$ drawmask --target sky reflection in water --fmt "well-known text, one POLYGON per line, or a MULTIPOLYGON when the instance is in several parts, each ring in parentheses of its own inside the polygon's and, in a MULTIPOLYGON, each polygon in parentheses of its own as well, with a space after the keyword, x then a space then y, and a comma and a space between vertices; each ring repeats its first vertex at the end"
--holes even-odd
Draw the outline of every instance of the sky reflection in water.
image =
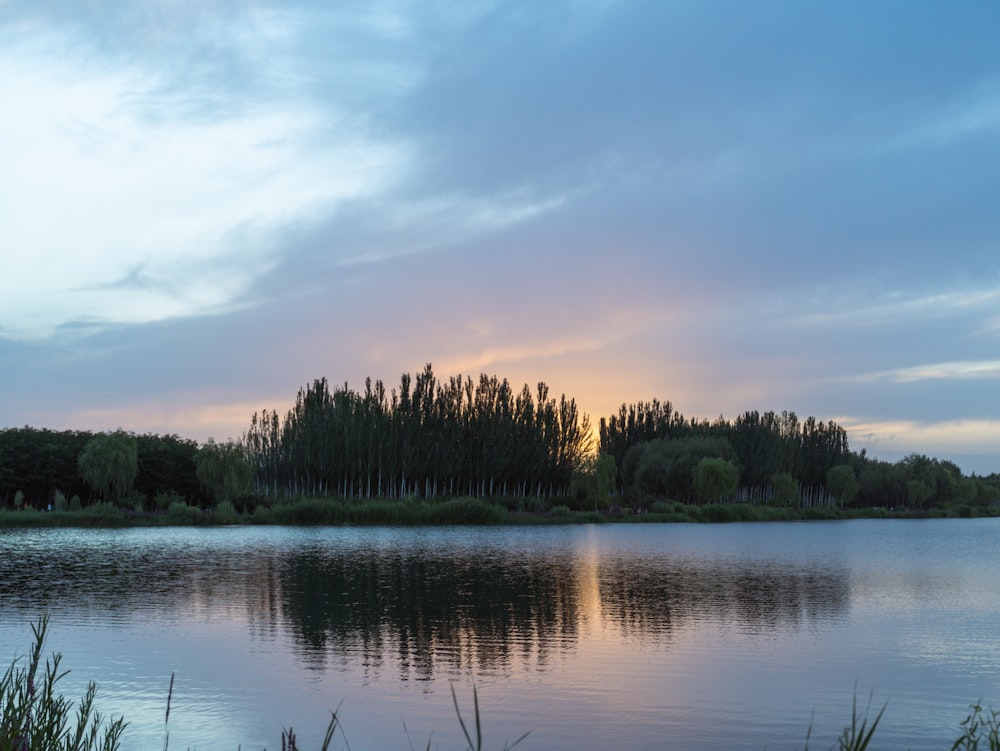
POLYGON ((280 728, 293 723, 302 742, 318 739, 339 702, 352 748, 405 748, 404 720, 417 747, 432 733, 441 748, 459 747, 449 685, 471 709, 471 685, 478 685, 488 730, 513 737, 534 728, 528 747, 661 747, 669 736, 677 747, 801 747, 814 708, 815 730, 836 733, 849 716, 852 690, 892 700, 884 727, 911 748, 945 746, 969 701, 1000 695, 1000 664, 993 632, 1000 604, 986 554, 997 524, 952 521, 935 527, 880 523, 415 530, 263 528, 97 531, 65 530, 0 533, 0 633, 11 650, 27 649, 27 622, 43 611, 52 613, 51 649, 60 650, 76 680, 97 679, 104 710, 128 715, 137 747, 163 741, 163 713, 170 672, 178 673, 170 730, 172 747, 280 747, 280 728), (947 544, 950 535, 962 535, 974 559, 958 555, 947 544))

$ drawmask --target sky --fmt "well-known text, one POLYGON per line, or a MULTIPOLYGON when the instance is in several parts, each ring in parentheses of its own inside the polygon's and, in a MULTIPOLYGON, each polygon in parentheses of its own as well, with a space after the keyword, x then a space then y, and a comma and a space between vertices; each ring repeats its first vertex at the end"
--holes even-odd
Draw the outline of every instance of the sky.
POLYGON ((595 425, 624 403, 667 399, 687 417, 733 419, 746 410, 785 412, 835 421, 847 430, 851 448, 891 462, 914 452, 953 461, 967 474, 1000 470, 1000 4, 926 1, 509 0, 491 1, 147 0, 126 3, 65 0, 0 0, 0 426, 171 434, 197 440, 239 438, 258 409, 290 409, 298 389, 320 377, 361 390, 368 375, 392 387, 430 362, 439 378, 485 373, 573 397, 595 425))

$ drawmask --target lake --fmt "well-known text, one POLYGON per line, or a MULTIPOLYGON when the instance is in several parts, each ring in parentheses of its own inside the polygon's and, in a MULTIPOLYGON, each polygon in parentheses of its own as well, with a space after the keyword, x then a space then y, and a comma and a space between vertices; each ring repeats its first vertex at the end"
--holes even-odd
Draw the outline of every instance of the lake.
POLYGON ((294 727, 301 748, 318 748, 332 710, 338 710, 345 733, 333 746, 352 749, 465 748, 452 701, 453 688, 467 722, 472 720, 473 686, 478 692, 486 747, 496 750, 530 730, 519 749, 803 749, 811 725, 810 748, 828 749, 851 716, 852 700, 886 710, 874 744, 879 748, 949 749, 973 701, 1000 708, 1000 519, 966 520, 864 520, 833 522, 402 529, 263 527, 0 531, 0 644, 6 662, 30 648, 30 623, 44 612, 52 616, 46 652, 63 653, 63 692, 76 700, 91 679, 98 683, 98 708, 129 720, 123 749, 163 749, 168 730, 170 749, 281 749, 281 728, 294 727), (176 675, 168 727, 163 720, 171 673, 176 675))

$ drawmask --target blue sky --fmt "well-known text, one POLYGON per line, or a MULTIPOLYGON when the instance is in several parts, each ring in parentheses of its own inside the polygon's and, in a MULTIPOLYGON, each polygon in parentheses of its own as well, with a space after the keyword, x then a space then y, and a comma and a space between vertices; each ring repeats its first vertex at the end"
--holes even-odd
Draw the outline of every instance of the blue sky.
POLYGON ((299 387, 320 376, 359 388, 367 375, 391 385, 430 362, 439 376, 488 373, 572 395, 595 423, 625 402, 668 398, 685 416, 734 418, 744 410, 788 410, 847 427, 852 448, 894 461, 911 451, 951 459, 967 472, 1000 472, 1000 80, 1000 5, 974 2, 756 2, 585 0, 534 2, 383 2, 231 1, 94 3, 0 0, 0 425, 171 433, 197 439, 239 437, 256 409, 289 408, 299 387))

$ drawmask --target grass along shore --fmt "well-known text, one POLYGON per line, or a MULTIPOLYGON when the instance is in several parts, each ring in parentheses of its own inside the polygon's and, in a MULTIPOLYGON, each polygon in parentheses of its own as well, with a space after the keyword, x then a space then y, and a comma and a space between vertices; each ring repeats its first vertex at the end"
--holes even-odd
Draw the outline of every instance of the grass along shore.
POLYGON ((927 510, 871 508, 798 508, 745 503, 688 504, 658 500, 646 506, 604 506, 598 510, 582 510, 573 499, 503 498, 485 500, 472 497, 441 499, 350 499, 308 496, 265 500, 248 500, 238 505, 224 501, 207 510, 177 500, 153 512, 142 507, 99 502, 77 510, 65 509, 42 511, 33 508, 0 510, 0 528, 37 527, 98 527, 224 525, 316 525, 401 526, 570 524, 611 523, 708 523, 768 521, 832 520, 866 518, 971 518, 1000 516, 1000 507, 957 506, 927 510))
MULTIPOLYGON (((77 703, 60 693, 58 683, 67 673, 61 669, 61 655, 53 654, 43 660, 44 643, 49 623, 48 616, 42 616, 31 626, 33 643, 26 657, 15 658, 0 679, 0 751, 118 751, 129 722, 122 716, 105 715, 96 709, 97 685, 91 681, 83 697, 77 703)), ((977 703, 971 706, 969 714, 956 727, 956 740, 947 747, 952 751, 1000 751, 1000 714, 977 703)), ((873 716, 870 699, 865 710, 859 712, 856 696, 848 722, 834 744, 841 751, 865 751, 873 741, 879 724, 888 707, 885 703, 873 716)), ((457 718, 467 744, 466 751, 482 751, 486 748, 477 692, 473 689, 473 708, 471 722, 465 721, 453 686, 452 696, 457 718)), ((350 747, 336 711, 332 711, 320 751, 330 751, 340 731, 345 749, 350 747)), ((173 675, 166 694, 164 720, 164 751, 169 751, 169 724, 173 685, 173 675)), ((281 751, 299 751, 293 727, 280 730, 281 751)), ((530 731, 501 746, 506 751, 522 743, 530 735, 530 731)), ((804 750, 808 751, 812 733, 811 726, 806 730, 804 750)), ((426 750, 430 751, 432 742, 428 740, 426 750)), ((412 741, 407 738, 410 749, 414 749, 412 741)))

